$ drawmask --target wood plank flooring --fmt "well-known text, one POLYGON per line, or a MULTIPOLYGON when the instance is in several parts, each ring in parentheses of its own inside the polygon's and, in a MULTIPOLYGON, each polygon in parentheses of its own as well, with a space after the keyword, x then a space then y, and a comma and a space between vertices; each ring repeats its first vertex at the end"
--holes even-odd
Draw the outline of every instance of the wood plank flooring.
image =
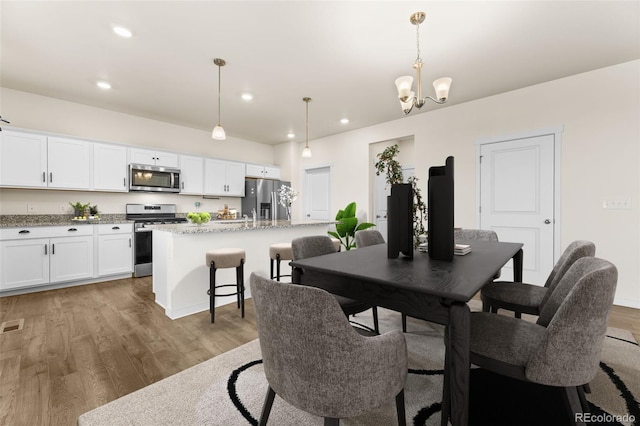
MULTIPOLYGON (((128 279, 9 297, 0 298, 0 323, 24 318, 24 329, 0 334, 0 426, 75 425, 80 414, 253 340, 257 336, 252 301, 247 299, 245 319, 241 319, 239 311, 233 304, 216 309, 216 324, 210 324, 208 311, 171 321, 154 301, 150 277, 128 279)), ((610 320, 610 326, 630 330, 640 342, 640 310, 614 307, 610 320)))
POLYGON ((208 311, 172 321, 164 315, 164 310, 154 303, 150 277, 128 279, 9 297, 0 298, 0 322, 24 318, 24 329, 0 334, 0 426, 75 425, 80 414, 253 340, 257 335, 251 299, 247 300, 244 320, 233 304, 216 309, 216 323, 211 325, 208 311))

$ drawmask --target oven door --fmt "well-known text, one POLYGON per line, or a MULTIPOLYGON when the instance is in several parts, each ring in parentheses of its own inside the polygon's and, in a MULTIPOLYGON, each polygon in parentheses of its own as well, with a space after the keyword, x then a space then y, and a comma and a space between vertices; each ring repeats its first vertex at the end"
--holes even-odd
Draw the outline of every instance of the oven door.
POLYGON ((145 228, 136 228, 134 235, 134 249, 135 251, 134 256, 135 260, 134 269, 134 277, 148 276, 152 274, 152 237, 153 233, 151 229, 145 228))
POLYGON ((167 192, 180 193, 180 171, 177 169, 136 164, 130 164, 130 191, 161 192, 167 192))

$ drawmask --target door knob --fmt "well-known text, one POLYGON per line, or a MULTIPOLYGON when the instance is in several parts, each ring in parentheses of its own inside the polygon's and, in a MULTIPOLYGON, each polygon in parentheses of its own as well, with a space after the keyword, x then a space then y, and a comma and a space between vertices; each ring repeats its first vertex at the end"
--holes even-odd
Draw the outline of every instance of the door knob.
POLYGON ((546 224, 550 224, 551 223, 550 219, 547 219, 543 222, 546 224))
POLYGON ((305 215, 308 217, 310 217, 310 214, 305 215))

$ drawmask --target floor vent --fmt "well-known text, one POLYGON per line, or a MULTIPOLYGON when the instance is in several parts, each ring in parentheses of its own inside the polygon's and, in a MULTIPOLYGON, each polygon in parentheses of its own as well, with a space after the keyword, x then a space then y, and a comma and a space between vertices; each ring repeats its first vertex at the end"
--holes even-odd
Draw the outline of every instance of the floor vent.
POLYGON ((23 329, 24 323, 24 319, 17 319, 19 320, 4 321, 0 326, 0 334, 2 334, 15 331, 19 331, 23 329))

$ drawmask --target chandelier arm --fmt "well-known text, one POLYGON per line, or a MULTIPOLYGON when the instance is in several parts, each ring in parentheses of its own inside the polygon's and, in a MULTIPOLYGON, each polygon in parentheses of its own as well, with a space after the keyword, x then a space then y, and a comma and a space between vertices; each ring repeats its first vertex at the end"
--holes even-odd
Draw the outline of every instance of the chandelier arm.
POLYGON ((422 99, 423 102, 429 99, 434 102, 438 104, 442 104, 446 103, 447 99, 446 98, 442 100, 438 100, 430 96, 427 96, 422 99))

